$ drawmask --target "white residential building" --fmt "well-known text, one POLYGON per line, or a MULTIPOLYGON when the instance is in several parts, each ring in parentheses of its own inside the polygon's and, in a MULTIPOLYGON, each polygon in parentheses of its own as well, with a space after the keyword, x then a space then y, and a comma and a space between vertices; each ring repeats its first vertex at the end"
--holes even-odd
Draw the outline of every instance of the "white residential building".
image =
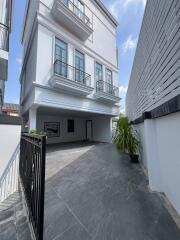
POLYGON ((11 30, 12 10, 12 0, 1 0, 0 3, 0 114, 2 111, 2 107, 4 100, 4 94, 5 84, 5 80, 7 80, 8 66, 8 61, 9 41, 9 34, 11 30))
POLYGON ((112 117, 119 115, 119 111, 118 62, 116 38, 116 30, 118 23, 105 7, 101 1, 97 0, 43 0, 29 1, 27 0, 22 38, 22 42, 24 50, 23 64, 20 82, 21 82, 21 114, 23 118, 23 125, 29 127, 29 130, 34 129, 48 132, 48 143, 53 143, 86 140, 90 140, 107 142, 111 142, 112 138, 112 117))

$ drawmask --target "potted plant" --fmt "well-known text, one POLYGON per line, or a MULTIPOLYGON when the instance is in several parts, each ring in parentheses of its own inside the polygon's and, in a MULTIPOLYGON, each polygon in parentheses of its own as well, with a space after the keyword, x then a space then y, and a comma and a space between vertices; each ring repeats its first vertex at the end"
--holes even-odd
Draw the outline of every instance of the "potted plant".
POLYGON ((138 160, 138 155, 137 153, 139 149, 140 145, 139 137, 137 131, 133 129, 133 128, 128 122, 128 118, 126 117, 120 117, 118 121, 114 138, 114 143, 116 144, 117 148, 124 152, 128 153, 130 156, 131 160, 133 163, 137 163, 139 159, 138 160))

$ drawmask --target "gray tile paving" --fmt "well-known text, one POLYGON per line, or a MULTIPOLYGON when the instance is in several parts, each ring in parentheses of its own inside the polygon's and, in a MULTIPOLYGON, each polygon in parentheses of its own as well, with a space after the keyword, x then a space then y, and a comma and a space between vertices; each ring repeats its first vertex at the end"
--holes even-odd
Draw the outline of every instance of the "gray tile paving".
POLYGON ((77 143, 73 144, 56 145, 49 147, 47 153, 46 182, 45 215, 45 239, 52 240, 60 239, 67 240, 90 240, 170 240, 180 240, 180 231, 172 219, 170 215, 157 194, 149 192, 147 180, 142 171, 140 166, 131 164, 127 155, 120 153, 112 144, 97 144, 77 143))
POLYGON ((9 198, 2 203, 0 205, 0 240, 32 240, 31 235, 23 207, 20 192, 15 192, 17 193, 12 194, 9 198))

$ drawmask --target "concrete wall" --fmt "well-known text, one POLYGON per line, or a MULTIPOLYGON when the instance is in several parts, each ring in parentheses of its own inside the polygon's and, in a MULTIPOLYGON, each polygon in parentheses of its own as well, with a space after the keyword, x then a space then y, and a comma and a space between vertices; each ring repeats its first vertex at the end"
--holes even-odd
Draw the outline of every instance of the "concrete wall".
POLYGON ((19 125, 0 124, 0 178, 4 170, 9 162, 16 148, 20 141, 21 126, 19 125))
POLYGON ((95 117, 88 116, 90 117, 77 117, 69 115, 70 116, 54 115, 38 114, 37 119, 37 129, 40 131, 44 131, 44 123, 47 122, 59 122, 60 124, 60 137, 48 138, 47 143, 51 144, 52 143, 66 142, 81 141, 86 140, 86 120, 92 120, 93 132, 93 136, 92 140, 94 141, 105 142, 111 142, 111 137, 112 133, 111 126, 111 118, 109 117, 103 117, 99 116, 95 117), (73 133, 68 133, 67 128, 67 120, 72 118, 75 122, 75 132, 73 133))
POLYGON ((47 122, 59 122, 60 124, 60 136, 58 137, 48 138, 47 143, 51 143, 68 142, 78 141, 85 140, 86 138, 86 132, 85 123, 85 119, 81 118, 74 117, 68 116, 70 117, 58 116, 39 115, 38 114, 37 123, 37 129, 43 131, 44 131, 44 123, 47 122), (75 123, 75 132, 73 133, 68 133, 67 128, 67 120, 69 119, 74 119, 75 123))
POLYGON ((108 143, 112 142, 112 121, 110 117, 97 117, 93 119, 93 137, 95 141, 106 142, 110 142, 108 143))
POLYGON ((141 140, 143 149, 142 154, 143 163, 147 166, 149 178, 150 188, 155 191, 164 192, 173 205, 176 210, 180 215, 180 193, 179 189, 180 177, 180 149, 179 145, 180 141, 180 129, 179 125, 180 121, 180 113, 175 113, 170 115, 153 120, 147 120, 143 123, 135 126, 139 131, 141 136, 141 140))

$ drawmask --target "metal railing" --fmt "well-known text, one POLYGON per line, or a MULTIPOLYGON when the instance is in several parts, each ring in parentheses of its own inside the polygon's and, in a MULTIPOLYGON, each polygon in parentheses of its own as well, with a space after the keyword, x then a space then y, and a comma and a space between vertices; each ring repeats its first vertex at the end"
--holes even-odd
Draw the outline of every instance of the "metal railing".
POLYGON ((19 172, 20 180, 24 194, 29 215, 29 219, 33 229, 34 235, 37 240, 43 240, 43 236, 44 214, 44 201, 45 179, 45 165, 46 143, 46 136, 36 136, 28 134, 22 134, 21 137, 20 149, 20 153, 19 172))
POLYGON ((72 12, 86 24, 90 27, 92 27, 92 25, 90 21, 90 20, 83 11, 70 0, 61 0, 72 12))
POLYGON ((0 49, 7 51, 9 50, 9 30, 7 26, 1 23, 0 24, 0 49))
POLYGON ((114 96, 119 97, 119 88, 109 83, 102 80, 100 80, 96 82, 96 92, 99 92, 106 93, 106 94, 114 96))
POLYGON ((18 190, 18 172, 19 160, 20 144, 18 144, 9 162, 2 175, 0 179, 0 202, 4 201, 6 199, 12 194, 18 190))
POLYGON ((67 64, 59 60, 56 60, 54 64, 54 73, 60 76, 70 80, 73 81, 83 84, 87 86, 91 86, 91 75, 77 68, 67 64))

